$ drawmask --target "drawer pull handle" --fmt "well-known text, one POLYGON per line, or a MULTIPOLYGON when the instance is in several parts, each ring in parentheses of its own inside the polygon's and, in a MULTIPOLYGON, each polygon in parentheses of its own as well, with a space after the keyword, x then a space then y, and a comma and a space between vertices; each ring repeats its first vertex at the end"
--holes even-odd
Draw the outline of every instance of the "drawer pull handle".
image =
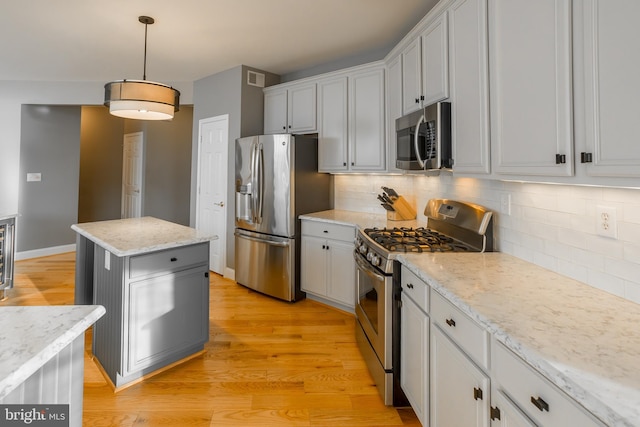
POLYGON ((408 283, 407 286, 409 289, 413 289, 414 287, 415 286, 411 283, 408 283))
POLYGON ((535 406, 541 411, 545 411, 549 412, 549 407, 548 403, 543 400, 541 397, 535 398, 531 396, 531 403, 535 406))
POLYGON ((170 261, 172 262, 176 262, 177 260, 177 258, 175 257, 171 257, 170 261))
POLYGON ((328 230, 323 230, 323 233, 328 233, 328 230))
POLYGON ((456 325, 456 323, 454 319, 446 319, 446 324, 450 326, 451 327, 455 327, 456 325))

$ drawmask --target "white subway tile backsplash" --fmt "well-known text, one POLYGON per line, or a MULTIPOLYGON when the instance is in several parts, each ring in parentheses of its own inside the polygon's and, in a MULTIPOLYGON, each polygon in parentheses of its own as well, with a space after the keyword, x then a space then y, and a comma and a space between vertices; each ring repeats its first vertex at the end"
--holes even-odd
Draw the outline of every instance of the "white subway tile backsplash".
POLYGON ((355 211, 385 213, 376 197, 382 185, 393 188, 412 202, 418 213, 418 220, 424 221, 423 209, 430 198, 451 198, 479 204, 495 211, 494 234, 496 249, 584 282, 592 286, 640 303, 640 189, 634 189, 528 183, 454 177, 450 174, 435 176, 409 175, 335 175, 335 208, 355 211), (618 239, 601 237, 596 234, 596 206, 615 206, 617 213, 618 239), (511 215, 501 214, 501 193, 511 194, 511 215))

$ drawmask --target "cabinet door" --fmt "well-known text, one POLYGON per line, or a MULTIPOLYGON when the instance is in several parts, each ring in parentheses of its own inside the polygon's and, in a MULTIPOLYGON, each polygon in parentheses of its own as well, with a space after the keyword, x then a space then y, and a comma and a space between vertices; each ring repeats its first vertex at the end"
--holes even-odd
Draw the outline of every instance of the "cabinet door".
POLYGON ((285 133, 287 124, 287 91, 285 89, 275 91, 265 92, 264 97, 264 134, 270 134, 285 133))
POLYGON ((180 354, 184 350, 207 341, 208 335, 209 280, 205 268, 187 270, 174 274, 169 274, 131 283, 126 286, 124 306, 125 351, 126 358, 123 375, 140 370, 180 354))
POLYGON ((423 104, 428 105, 449 97, 449 74, 448 29, 447 12, 445 12, 432 23, 427 28, 422 36, 422 69, 424 99, 423 104))
POLYGON ((500 390, 492 390, 492 394, 491 398, 492 402, 491 417, 491 427, 536 427, 536 425, 506 396, 500 390))
POLYGON ((418 36, 402 53, 402 89, 403 115, 419 109, 422 105, 421 98, 422 94, 421 81, 422 76, 421 67, 421 41, 418 36))
POLYGON ((295 133, 312 132, 316 131, 316 85, 313 83, 288 88, 288 103, 287 107, 288 113, 288 118, 287 133, 295 133))
POLYGON ((400 381, 402 389, 407 397, 414 411, 423 425, 428 425, 429 409, 428 411, 429 393, 428 387, 429 363, 429 318, 418 306, 415 302, 404 293, 402 295, 400 349, 400 381))
POLYGON ((457 0, 449 9, 450 46, 450 70, 451 78, 450 85, 452 105, 452 143, 454 163, 452 171, 466 173, 490 173, 490 157, 488 85, 487 4, 487 0, 457 0))
POLYGON ((467 358, 465 354, 454 344, 447 337, 437 326, 433 325, 431 329, 430 377, 431 383, 430 393, 431 397, 431 426, 489 426, 489 378, 467 358))
POLYGON ((349 76, 349 131, 350 167, 351 171, 381 171, 385 169, 385 157, 384 94, 384 69, 380 67, 376 69, 355 73, 349 76))
POLYGON ((301 240, 301 290, 323 296, 327 295, 326 281, 327 273, 326 250, 326 240, 320 238, 308 236, 303 236, 301 240))
POLYGON ((399 55, 388 64, 386 74, 386 96, 387 132, 387 170, 390 172, 402 171, 396 167, 397 150, 396 141, 396 134, 395 121, 403 115, 402 110, 402 67, 401 56, 399 55))
POLYGON ((584 35, 579 39, 584 40, 584 79, 585 129, 586 151, 592 154, 592 163, 587 163, 587 171, 588 175, 632 177, 640 176, 640 146, 636 121, 640 115, 640 80, 637 76, 640 65, 640 56, 622 47, 640 40, 640 27, 637 20, 640 15, 640 2, 624 0, 584 0, 579 4, 583 9, 579 18, 584 28, 584 35))
POLYGON ((355 292, 356 270, 355 261, 353 256, 354 248, 354 244, 331 240, 327 240, 327 275, 327 296, 350 307, 355 307, 355 292))
POLYGON ((568 176, 573 174, 572 98, 571 61, 571 0, 489 0, 489 56, 491 75, 490 93, 492 154, 495 172, 505 174, 568 176))
POLYGON ((347 77, 343 76, 318 82, 318 130, 319 134, 318 151, 318 167, 320 172, 338 172, 348 170, 347 162, 348 152, 348 131, 347 122, 348 118, 347 95, 347 77))

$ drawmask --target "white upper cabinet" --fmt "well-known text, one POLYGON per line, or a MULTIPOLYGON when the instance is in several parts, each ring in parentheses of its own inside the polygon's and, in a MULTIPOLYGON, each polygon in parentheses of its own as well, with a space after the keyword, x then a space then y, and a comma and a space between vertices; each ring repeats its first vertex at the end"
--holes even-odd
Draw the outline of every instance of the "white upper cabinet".
POLYGON ((318 81, 318 114, 319 152, 318 167, 320 172, 365 172, 384 171, 386 167, 386 158, 384 68, 381 64, 359 68, 348 73, 335 75, 318 81))
POLYGON ((402 95, 403 115, 418 110, 422 105, 421 97, 423 97, 422 90, 421 55, 421 39, 418 37, 409 45, 404 49, 401 55, 402 59, 402 95))
POLYGON ((456 0, 449 9, 450 81, 450 93, 452 113, 452 129, 453 169, 454 173, 478 173, 487 174, 490 170, 490 151, 488 87, 487 0, 456 0))
POLYGON ((402 52, 402 110, 404 115, 417 110, 425 106, 447 98, 449 94, 448 51, 448 25, 446 11, 430 22, 420 36, 414 39, 402 52))
POLYGON ((433 22, 428 26, 422 36, 422 72, 424 97, 423 104, 425 106, 449 97, 449 60, 448 27, 447 12, 444 12, 433 22))
POLYGON ((395 166, 397 154, 395 120, 403 115, 402 108, 402 68, 401 55, 398 55, 387 64, 385 86, 386 102, 387 146, 387 169, 390 173, 402 171, 395 166))
POLYGON ((287 133, 308 133, 316 131, 316 87, 315 83, 307 83, 305 84, 295 85, 284 88, 280 87, 276 89, 265 89, 264 108, 264 134, 287 133))
POLYGON ((349 131, 350 167, 352 171, 382 171, 386 169, 385 156, 386 149, 384 105, 384 67, 377 67, 370 70, 366 70, 354 73, 349 76, 349 131))
POLYGON ((318 166, 320 172, 336 172, 348 170, 348 120, 347 89, 348 79, 345 75, 322 80, 318 82, 318 129, 319 133, 318 150, 318 166))
POLYGON ((584 117, 576 116, 576 128, 584 131, 584 141, 578 141, 576 145, 582 149, 576 156, 578 162, 585 161, 587 174, 597 176, 634 177, 640 176, 640 138, 637 125, 637 121, 640 116, 640 80, 637 73, 640 68, 640 56, 635 46, 640 38, 640 27, 637 22, 640 15, 640 2, 627 0, 582 0, 576 3, 576 23, 582 25, 583 33, 576 36, 583 42, 582 50, 583 64, 576 62, 576 73, 582 71, 585 85, 577 87, 584 100, 584 117))
POLYGON ((491 138, 493 171, 500 174, 566 176, 573 175, 573 152, 571 14, 571 0, 489 0, 489 55, 490 87, 491 138))

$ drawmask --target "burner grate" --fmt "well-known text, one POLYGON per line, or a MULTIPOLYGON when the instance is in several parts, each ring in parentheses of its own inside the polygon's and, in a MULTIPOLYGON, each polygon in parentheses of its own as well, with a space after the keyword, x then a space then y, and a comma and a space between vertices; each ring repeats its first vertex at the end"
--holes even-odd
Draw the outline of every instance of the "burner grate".
POLYGON ((422 227, 418 228, 397 227, 392 229, 386 228, 381 229, 375 228, 364 229, 364 233, 370 237, 375 242, 390 252, 463 252, 474 251, 471 247, 448 236, 436 231, 422 227))

